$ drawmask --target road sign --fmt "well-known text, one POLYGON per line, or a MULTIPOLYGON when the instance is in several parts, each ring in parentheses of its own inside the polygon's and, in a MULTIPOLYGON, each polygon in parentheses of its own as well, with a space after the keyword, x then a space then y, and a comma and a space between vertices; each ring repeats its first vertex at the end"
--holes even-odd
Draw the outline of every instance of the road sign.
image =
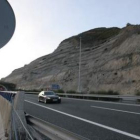
POLYGON ((51 89, 56 90, 60 89, 60 86, 57 84, 52 84, 51 87, 51 89))
POLYGON ((13 11, 10 5, 7 1, 8 0, 0 0, 0 48, 1 48, 8 43, 11 38, 12 37, 15 30, 15 16, 13 11))

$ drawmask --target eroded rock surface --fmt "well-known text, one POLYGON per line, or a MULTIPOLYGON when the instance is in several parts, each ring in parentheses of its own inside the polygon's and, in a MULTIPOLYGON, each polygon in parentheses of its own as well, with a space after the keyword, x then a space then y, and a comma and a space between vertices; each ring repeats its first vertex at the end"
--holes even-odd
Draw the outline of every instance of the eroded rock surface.
POLYGON ((121 29, 117 28, 99 28, 88 31, 72 37, 62 41, 58 47, 53 53, 39 58, 27 65, 14 71, 8 76, 2 80, 6 82, 11 82, 17 84, 17 88, 26 89, 40 89, 45 88, 50 85, 55 83, 60 85, 64 90, 73 90, 77 91, 78 83, 79 56, 79 38, 82 37, 82 53, 81 76, 81 88, 83 92, 97 91, 102 90, 112 90, 120 92, 122 94, 134 94, 138 90, 140 90, 140 25, 131 25, 121 29))

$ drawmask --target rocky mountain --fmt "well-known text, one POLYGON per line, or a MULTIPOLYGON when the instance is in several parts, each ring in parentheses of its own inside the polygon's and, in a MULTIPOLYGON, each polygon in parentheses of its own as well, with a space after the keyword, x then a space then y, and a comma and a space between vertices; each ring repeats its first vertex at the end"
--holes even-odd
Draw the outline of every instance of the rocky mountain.
POLYGON ((91 30, 87 31, 76 36, 71 37, 61 42, 57 49, 52 53, 48 55, 39 58, 21 68, 14 70, 8 77, 1 79, 6 82, 11 82, 17 84, 17 88, 24 89, 41 89, 46 87, 52 84, 59 84, 65 91, 69 90, 73 90, 77 91, 78 85, 79 56, 79 39, 81 36, 82 44, 82 50, 81 57, 82 55, 81 64, 81 88, 82 92, 99 91, 103 90, 106 91, 110 90, 117 91, 122 94, 133 94, 140 89, 140 25, 129 25, 121 29, 116 27, 110 28, 98 28, 91 30))

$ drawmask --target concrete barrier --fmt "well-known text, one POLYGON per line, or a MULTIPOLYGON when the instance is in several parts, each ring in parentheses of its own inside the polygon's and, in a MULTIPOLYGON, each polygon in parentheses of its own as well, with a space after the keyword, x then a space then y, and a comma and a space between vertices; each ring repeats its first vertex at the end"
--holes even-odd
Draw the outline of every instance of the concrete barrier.
POLYGON ((9 136, 10 129, 11 119, 11 100, 13 96, 14 98, 15 94, 16 93, 1 92, 0 93, 0 108, 1 122, 1 131, 3 131, 5 132, 2 132, 2 136, 0 137, 5 137, 5 138, 9 136))
POLYGON ((4 139, 4 138, 8 137, 8 136, 10 129, 10 122, 11 110, 11 106, 9 102, 5 100, 1 95, 0 97, 0 109, 1 123, 0 124, 1 130, 0 135, 1 133, 0 138, 0 139, 4 139))
POLYGON ((18 138, 20 135, 20 138, 24 139, 28 135, 27 128, 27 124, 25 119, 24 110, 24 92, 14 92, 6 91, 4 92, 0 91, 0 115, 1 121, 0 119, 1 124, 0 125, 1 129, 0 135, 1 133, 4 135, 1 135, 0 139, 11 139, 11 140, 16 137, 18 138))

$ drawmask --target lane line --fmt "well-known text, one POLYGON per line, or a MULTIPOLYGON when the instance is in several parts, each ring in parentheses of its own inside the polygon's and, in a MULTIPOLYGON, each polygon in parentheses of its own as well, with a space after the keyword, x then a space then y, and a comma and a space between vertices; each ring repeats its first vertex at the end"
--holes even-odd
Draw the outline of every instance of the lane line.
POLYGON ((27 102, 33 104, 37 106, 39 106, 43 108, 45 108, 52 111, 65 115, 79 120, 92 124, 102 128, 107 129, 109 130, 123 135, 134 138, 135 139, 140 140, 140 136, 135 135, 124 131, 118 130, 120 129, 116 129, 112 127, 111 127, 101 124, 88 120, 83 118, 72 115, 64 112, 53 109, 52 108, 41 105, 27 100, 24 100, 27 102))
POLYGON ((98 101, 85 99, 76 99, 65 97, 60 97, 63 99, 67 99, 68 100, 69 99, 74 100, 85 101, 96 102, 100 103, 113 104, 124 105, 129 106, 133 106, 140 107, 140 105, 136 104, 120 103, 112 102, 102 101, 98 101))
POLYGON ((115 111, 120 112, 127 113, 131 114, 140 115, 140 113, 136 112, 134 112, 122 110, 115 109, 102 107, 95 106, 91 106, 91 107, 96 108, 107 110, 115 111))

